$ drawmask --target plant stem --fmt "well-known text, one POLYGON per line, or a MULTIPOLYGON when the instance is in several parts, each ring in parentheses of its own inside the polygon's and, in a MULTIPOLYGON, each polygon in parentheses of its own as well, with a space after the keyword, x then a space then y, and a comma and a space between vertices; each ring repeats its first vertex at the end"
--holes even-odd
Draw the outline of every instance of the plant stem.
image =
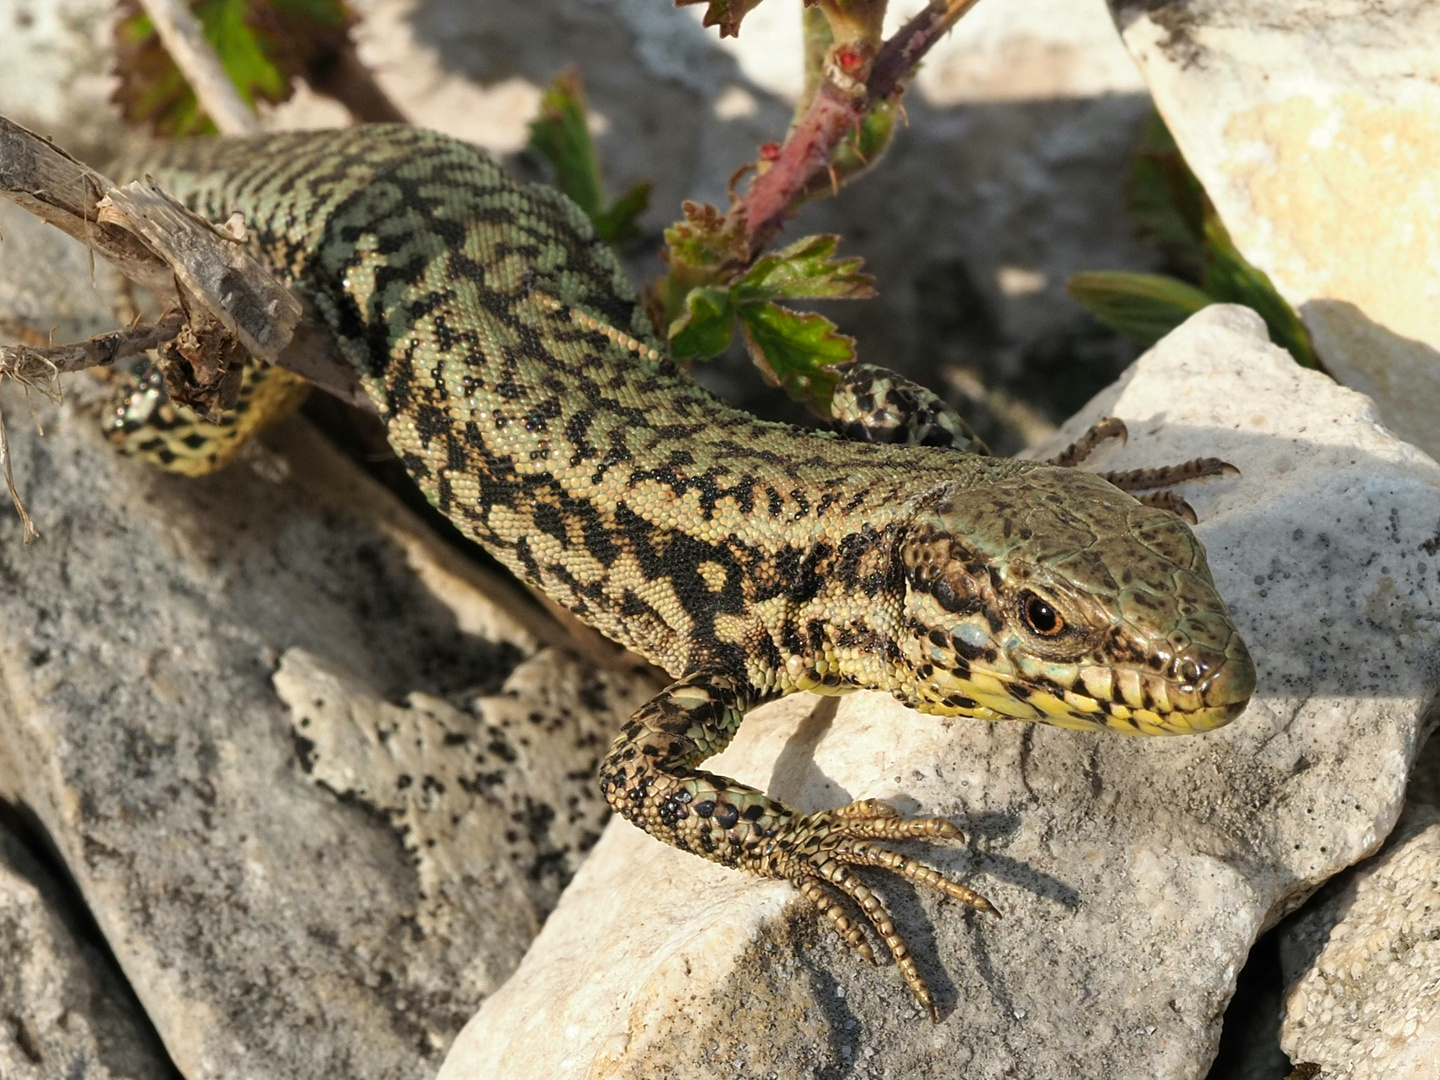
POLYGON ((751 259, 757 256, 783 227, 785 218, 819 173, 828 169, 835 150, 876 105, 900 93, 904 81, 912 74, 922 57, 978 0, 934 0, 880 47, 866 69, 852 76, 841 63, 827 62, 824 75, 803 115, 797 119, 768 168, 758 174, 745 195, 730 209, 731 219, 743 221, 751 259))

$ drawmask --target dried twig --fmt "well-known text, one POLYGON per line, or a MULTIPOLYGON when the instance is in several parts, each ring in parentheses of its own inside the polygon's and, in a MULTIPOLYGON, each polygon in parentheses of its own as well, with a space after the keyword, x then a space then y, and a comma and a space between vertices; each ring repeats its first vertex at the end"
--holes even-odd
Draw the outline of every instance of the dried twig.
POLYGON ((54 346, 0 345, 0 380, 9 378, 32 387, 45 389, 47 396, 55 396, 47 389, 58 375, 94 367, 111 365, 117 361, 157 347, 176 336, 185 324, 185 317, 177 311, 165 314, 158 321, 98 335, 81 342, 54 346))
POLYGON ((98 205, 99 222, 120 227, 138 238, 172 270, 184 301, 198 301, 251 355, 273 363, 290 339, 303 310, 299 301, 233 237, 221 231, 183 206, 158 185, 147 179, 112 189, 98 205))
POLYGON ((238 92, 226 73, 218 57, 205 38, 201 25, 184 0, 140 0, 164 46, 195 93, 197 99, 223 134, 252 134, 260 130, 256 115, 238 92))
MULTIPOLYGON (((319 321, 242 246, 239 238, 197 217, 157 185, 147 181, 116 188, 109 179, 20 126, 0 116, 0 193, 105 256, 128 278, 152 291, 171 313, 154 324, 107 334, 73 345, 0 349, 0 377, 53 394, 54 377, 62 372, 108 363, 158 345, 169 391, 176 400, 214 418, 231 402, 246 353, 290 368, 341 399, 374 410, 352 367, 339 357, 319 321)), ((0 455, 9 484, 10 463, 0 420, 0 455)), ((20 506, 28 538, 35 530, 20 506)), ((9 491, 19 507, 18 496, 11 482, 9 491)))

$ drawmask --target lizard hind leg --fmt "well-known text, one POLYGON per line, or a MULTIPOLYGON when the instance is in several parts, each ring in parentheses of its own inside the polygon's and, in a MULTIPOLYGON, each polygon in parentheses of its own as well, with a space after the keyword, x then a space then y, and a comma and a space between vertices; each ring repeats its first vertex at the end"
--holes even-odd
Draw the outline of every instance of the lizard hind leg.
POLYGON ((697 672, 672 684, 634 714, 599 767, 602 791, 614 810, 659 840, 716 862, 762 876, 789 880, 813 903, 845 942, 869 960, 875 956, 861 929, 846 912, 841 893, 857 905, 886 946, 918 1002, 935 1019, 935 1002, 902 936, 882 902, 853 871, 854 865, 884 868, 982 911, 996 912, 982 896, 890 848, 884 842, 918 839, 930 841, 960 839, 960 830, 945 817, 904 819, 890 805, 871 799, 804 816, 752 787, 696 767, 728 745, 751 702, 745 680, 723 673, 697 672))

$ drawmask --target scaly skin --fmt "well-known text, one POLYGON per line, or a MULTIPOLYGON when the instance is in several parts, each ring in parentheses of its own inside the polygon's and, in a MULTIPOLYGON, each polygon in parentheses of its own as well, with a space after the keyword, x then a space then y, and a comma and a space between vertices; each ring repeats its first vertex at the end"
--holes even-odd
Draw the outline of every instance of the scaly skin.
MULTIPOLYGON (((730 866, 794 882, 853 947, 872 955, 839 895, 853 898, 885 942, 921 1003, 934 1014, 933 1000, 883 906, 850 868, 880 865, 985 910, 983 898, 888 848, 887 840, 959 836, 947 818, 904 819, 877 801, 803 815, 755 790, 697 767, 728 744, 747 709, 793 691, 884 690, 920 711, 1156 734, 1209 730, 1238 716, 1254 687, 1254 670, 1190 530, 1172 514, 1140 503, 1097 476, 1065 468, 958 452, 953 447, 873 445, 765 422, 723 405, 682 375, 653 336, 617 263, 577 208, 552 190, 513 182, 475 148, 421 129, 377 127, 177 145, 146 161, 147 170, 213 220, 244 212, 253 248, 319 310, 386 421, 391 445, 434 505, 520 577, 679 679, 633 716, 602 765, 599 780, 613 808, 660 840, 730 866)), ((847 415, 886 412, 861 382, 840 394, 847 415)))

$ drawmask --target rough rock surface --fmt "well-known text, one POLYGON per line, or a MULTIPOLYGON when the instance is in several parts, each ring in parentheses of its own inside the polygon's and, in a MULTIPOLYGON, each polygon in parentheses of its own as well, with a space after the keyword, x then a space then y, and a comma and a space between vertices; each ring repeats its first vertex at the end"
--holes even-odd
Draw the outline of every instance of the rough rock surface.
POLYGON ((57 883, 17 840, 0 825, 0 1075, 9 1080, 159 1080, 175 1076, 159 1040, 112 962, 78 934, 75 923, 60 914, 67 906, 57 883))
POLYGON ((1220 454, 1244 474, 1189 491, 1217 580, 1259 664, 1259 688, 1248 712, 1225 730, 1161 741, 924 717, 877 695, 783 701, 754 714, 715 767, 808 811, 875 795, 911 812, 954 814, 974 833, 969 851, 930 850, 933 862, 987 893, 1007 917, 988 920, 886 880, 882 885, 946 1014, 938 1029, 923 1021, 894 970, 863 967, 781 883, 753 880, 655 844, 621 822, 611 825, 514 976, 458 1037, 440 1077, 808 1077, 832 1070, 860 1076, 1203 1077, 1236 973, 1257 935, 1337 871, 1374 850, 1396 819, 1436 671, 1435 527, 1440 520, 1440 467, 1375 423, 1372 404, 1267 345, 1259 318, 1241 308, 1212 307, 1178 329, 1065 429, 1069 436, 1103 413, 1128 419, 1130 444, 1106 449, 1097 469, 1220 454))
MULTIPOLYGON (((596 826, 592 765, 635 699, 625 677, 600 679, 543 644, 561 638, 545 615, 435 540, 400 504, 298 420, 218 477, 189 482, 113 454, 92 415, 36 400, 40 438, 16 386, 3 386, 16 481, 42 536, 25 546, 13 512, 0 513, 0 797, 27 806, 49 834, 176 1064, 187 1077, 429 1077, 454 1034, 518 961, 596 826), (348 690, 347 704, 418 701, 455 723, 456 742, 434 748, 430 770, 413 781, 471 782, 485 798, 466 803, 448 791, 449 825, 419 830, 397 774, 336 741, 307 737, 270 679, 289 649, 303 649, 348 690), (530 724, 531 712, 549 715, 567 686, 575 691, 574 715, 551 726, 530 724), (545 737, 566 750, 535 765, 525 744, 545 737), (434 889, 435 865, 459 876, 434 889)), ((27 228, 22 214, 3 217, 7 243, 27 228)), ((287 663, 291 694, 310 685, 287 663)), ((82 254, 73 282, 89 280, 82 254)))
POLYGON ((1440 743, 1432 740, 1422 755, 1401 822, 1377 856, 1330 885, 1282 933, 1282 956, 1290 983, 1281 1040, 1292 1061, 1318 1063, 1326 1080, 1423 1080, 1434 1075, 1440 1050, 1440 838, 1440 743))
POLYGON ((1177 140, 1241 249, 1300 311, 1327 366, 1340 380, 1374 397, 1386 424, 1433 455, 1440 455, 1440 318, 1440 123, 1440 7, 1428 0, 1340 3, 1318 0, 1184 0, 1170 4, 1112 0, 1129 46, 1177 140))
POLYGON ((478 1001, 507 978, 578 867, 598 839, 609 812, 594 782, 595 766, 622 722, 656 687, 577 665, 571 656, 548 648, 518 665, 495 694, 478 696, 458 707, 445 699, 412 691, 404 707, 389 703, 358 679, 297 648, 286 653, 274 678, 276 692, 289 708, 302 769, 327 792, 388 818, 414 863, 420 898, 414 917, 421 937, 460 945, 469 952, 451 958, 462 976, 454 991, 465 1000, 478 1001))

